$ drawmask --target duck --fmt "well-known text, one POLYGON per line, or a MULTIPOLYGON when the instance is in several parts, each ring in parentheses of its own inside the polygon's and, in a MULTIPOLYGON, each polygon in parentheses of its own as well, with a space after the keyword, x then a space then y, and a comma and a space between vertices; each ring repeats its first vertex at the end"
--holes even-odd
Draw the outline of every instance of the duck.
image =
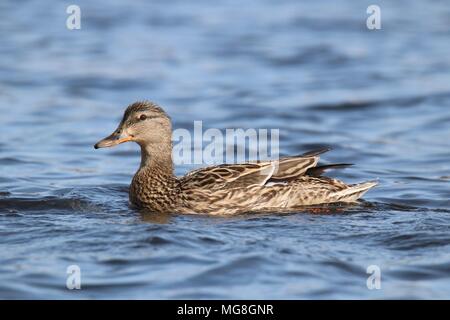
POLYGON ((251 161, 243 163, 213 165, 194 170, 181 177, 175 176, 172 155, 172 122, 168 114, 156 103, 149 101, 137 101, 127 107, 117 128, 114 132, 94 145, 95 149, 115 146, 127 142, 136 142, 140 147, 141 159, 139 168, 132 179, 129 189, 129 201, 132 206, 154 212, 163 213, 225 215, 265 212, 290 212, 308 206, 336 203, 349 203, 356 202, 370 189, 377 185, 376 181, 350 184, 322 175, 329 169, 347 168, 350 164, 340 164, 318 165, 319 156, 331 148, 324 148, 299 155, 264 161, 251 161))

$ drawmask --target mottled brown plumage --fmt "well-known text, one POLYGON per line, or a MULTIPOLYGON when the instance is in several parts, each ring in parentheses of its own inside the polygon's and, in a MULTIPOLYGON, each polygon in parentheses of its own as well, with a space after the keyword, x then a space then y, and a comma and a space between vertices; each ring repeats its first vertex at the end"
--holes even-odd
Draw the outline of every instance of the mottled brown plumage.
POLYGON ((226 164, 198 169, 180 178, 175 177, 173 170, 171 136, 172 132, 170 119, 163 109, 151 102, 135 102, 127 108, 117 130, 113 134, 95 144, 95 148, 108 147, 129 141, 136 141, 141 146, 141 164, 132 181, 129 192, 131 204, 157 212, 200 213, 223 215, 248 212, 279 211, 292 211, 302 206, 338 202, 353 202, 378 183, 370 182, 348 185, 338 180, 322 176, 325 169, 349 166, 344 164, 317 166, 319 155, 329 149, 322 149, 297 156, 282 158, 276 161, 261 161, 238 164, 226 164))

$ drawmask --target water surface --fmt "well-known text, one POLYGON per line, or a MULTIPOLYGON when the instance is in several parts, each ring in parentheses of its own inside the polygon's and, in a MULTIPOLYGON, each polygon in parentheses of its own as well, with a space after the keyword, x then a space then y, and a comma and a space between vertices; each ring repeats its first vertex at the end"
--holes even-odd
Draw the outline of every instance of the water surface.
MULTIPOLYGON (((3 1, 0 5, 0 211, 0 297, 44 299, 161 298, 177 299, 246 298, 306 299, 450 298, 450 41, 450 7, 446 1, 377 1, 382 10, 382 30, 369 32, 365 25, 367 1, 269 1, 173 2, 153 1, 116 1, 78 1, 82 11, 82 30, 66 30, 66 4, 52 1, 3 1), (324 214, 308 208, 295 214, 272 214, 219 217, 145 214, 128 207, 127 187, 139 163, 138 147, 129 143, 110 150, 93 150, 93 144, 114 129, 126 105, 138 99, 151 99, 162 105, 173 119, 174 127, 191 129, 194 120, 202 120, 205 128, 280 128, 280 153, 296 155, 325 144, 335 149, 322 157, 324 162, 349 162, 357 165, 333 175, 349 182, 379 179, 380 186, 368 193, 360 204, 334 207, 324 214), (82 290, 66 290, 66 267, 77 264, 81 269, 82 290), (379 265, 382 275, 381 290, 368 290, 366 268, 371 265, 379 265)), ((194 167, 186 165, 175 169, 180 176, 194 167)))

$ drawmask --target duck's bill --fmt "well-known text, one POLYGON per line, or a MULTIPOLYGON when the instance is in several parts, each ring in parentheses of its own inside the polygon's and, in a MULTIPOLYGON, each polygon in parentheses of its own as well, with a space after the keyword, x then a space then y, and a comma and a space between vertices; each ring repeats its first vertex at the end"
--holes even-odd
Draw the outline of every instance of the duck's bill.
POLYGON ((114 133, 109 136, 97 142, 94 146, 95 149, 101 148, 112 147, 119 144, 130 141, 132 141, 132 137, 130 136, 126 136, 114 133))

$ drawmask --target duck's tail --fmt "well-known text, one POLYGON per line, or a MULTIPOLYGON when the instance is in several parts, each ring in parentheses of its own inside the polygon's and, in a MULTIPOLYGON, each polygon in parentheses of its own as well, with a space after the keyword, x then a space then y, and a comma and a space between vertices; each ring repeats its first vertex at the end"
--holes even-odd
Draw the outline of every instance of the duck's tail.
POLYGON ((358 200, 360 198, 369 190, 375 186, 378 185, 378 181, 369 181, 367 182, 350 185, 346 189, 335 192, 332 196, 336 201, 337 202, 354 202, 358 200))

